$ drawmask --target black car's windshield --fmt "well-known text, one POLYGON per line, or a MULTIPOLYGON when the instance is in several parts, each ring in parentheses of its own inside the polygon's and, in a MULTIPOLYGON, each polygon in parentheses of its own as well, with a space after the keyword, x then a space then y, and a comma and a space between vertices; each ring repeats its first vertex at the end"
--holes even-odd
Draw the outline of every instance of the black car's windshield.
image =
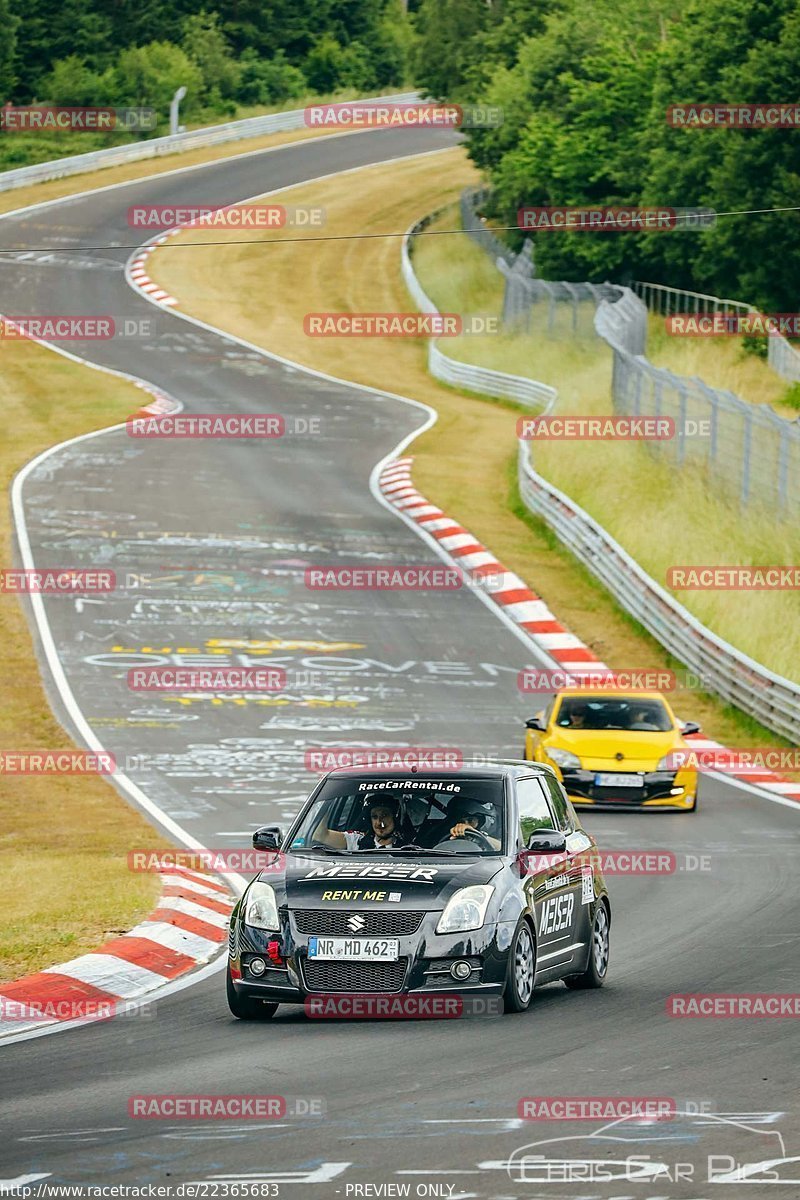
POLYGON ((635 696, 607 698, 588 698, 580 696, 564 696, 556 716, 556 726, 571 729, 604 730, 622 730, 630 732, 666 732, 674 727, 663 703, 657 699, 640 699, 635 696))
POLYGON ((302 818, 291 839, 291 849, 335 851, 342 853, 438 853, 480 855, 501 853, 504 839, 504 796, 502 780, 436 777, 409 776, 331 779, 326 782, 307 813, 302 818))

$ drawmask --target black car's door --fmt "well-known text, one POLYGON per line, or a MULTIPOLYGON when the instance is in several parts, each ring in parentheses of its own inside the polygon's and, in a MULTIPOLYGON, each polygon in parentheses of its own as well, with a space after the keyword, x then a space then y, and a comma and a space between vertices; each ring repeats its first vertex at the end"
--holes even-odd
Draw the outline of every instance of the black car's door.
POLYGON ((581 870, 575 854, 569 851, 574 832, 567 808, 560 795, 558 806, 548 786, 549 782, 539 775, 517 780, 520 846, 525 848, 532 833, 538 830, 563 831, 567 839, 567 854, 555 856, 552 862, 543 861, 544 856, 533 855, 529 861, 529 871, 522 884, 535 915, 537 934, 537 968, 539 972, 563 966, 584 952, 580 932, 584 923, 581 914, 581 870))

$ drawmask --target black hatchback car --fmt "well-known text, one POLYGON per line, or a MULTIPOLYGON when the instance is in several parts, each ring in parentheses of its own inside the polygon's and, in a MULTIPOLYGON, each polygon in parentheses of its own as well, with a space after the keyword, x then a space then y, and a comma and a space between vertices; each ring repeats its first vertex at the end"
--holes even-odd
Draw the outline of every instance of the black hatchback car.
POLYGON ((608 971, 611 910, 594 840, 586 833, 555 774, 543 764, 521 763, 442 771, 338 769, 322 778, 286 835, 273 825, 256 831, 253 845, 275 854, 251 883, 231 914, 227 992, 230 1009, 240 1019, 269 1019, 280 1003, 307 1005, 313 998, 354 996, 455 997, 503 997, 506 1012, 527 1010, 536 985, 562 980, 570 988, 598 988, 608 971))

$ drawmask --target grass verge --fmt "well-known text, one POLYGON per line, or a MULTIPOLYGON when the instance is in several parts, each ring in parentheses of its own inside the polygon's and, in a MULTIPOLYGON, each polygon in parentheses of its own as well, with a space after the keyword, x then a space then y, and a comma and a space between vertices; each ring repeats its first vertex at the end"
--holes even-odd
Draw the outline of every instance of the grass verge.
MULTIPOLYGON (((126 931, 150 912, 160 891, 157 877, 129 872, 125 853, 134 846, 167 845, 138 812, 127 806, 107 781, 92 776, 5 776, 0 787, 0 892, 3 897, 3 919, 0 925, 0 982, 67 960, 97 947, 108 933, 126 931)), ((4 416, 4 434, 0 452, 0 476, 6 496, 15 472, 38 453, 63 440, 123 419, 141 404, 141 393, 128 383, 86 368, 29 341, 6 341, 0 353, 0 403, 4 416)), ((0 636, 6 648, 4 683, 0 697, 0 748, 17 750, 64 749, 70 741, 54 717, 45 696, 22 604, 13 594, 0 595, 0 636)), ((12 524, 9 504, 0 510, 0 563, 12 566, 12 524)))
MULTIPOLYGON (((413 444, 415 482, 423 494, 457 518, 546 599, 551 608, 607 662, 617 667, 659 668, 670 664, 662 648, 622 613, 606 592, 556 544, 550 531, 521 508, 514 470, 516 406, 468 396, 438 385, 426 372, 425 343, 417 339, 311 338, 303 332, 305 312, 345 311, 358 312, 409 311, 412 307, 399 270, 399 238, 393 237, 288 244, 279 230, 253 244, 207 245, 209 233, 193 232, 174 240, 193 244, 191 253, 165 255, 157 250, 150 261, 150 274, 181 300, 183 310, 286 357, 346 379, 397 392, 436 407, 438 423, 413 444)), ((450 202, 476 175, 460 150, 374 167, 286 192, 285 202, 324 204, 327 215, 326 231, 333 236, 359 232, 370 235, 402 231, 415 219, 450 202)), ((694 691, 676 696, 681 715, 699 720, 710 735, 733 745, 769 744, 776 739, 747 718, 694 691)), ((425 238, 426 251, 452 266, 452 272, 425 280, 432 295, 441 299, 451 279, 458 279, 466 240, 459 236, 425 238)), ((573 380, 563 384, 577 402, 596 383, 598 370, 610 371, 609 355, 600 368, 594 343, 571 347, 573 380)), ((475 285, 471 297, 483 311, 490 304, 491 279, 475 285)), ((533 372, 536 348, 513 345, 514 351, 533 372)), ((567 344, 553 348, 551 369, 557 372, 567 344)), ((454 295, 450 311, 464 311, 454 295)), ((486 337, 480 342, 501 346, 501 341, 486 337)))

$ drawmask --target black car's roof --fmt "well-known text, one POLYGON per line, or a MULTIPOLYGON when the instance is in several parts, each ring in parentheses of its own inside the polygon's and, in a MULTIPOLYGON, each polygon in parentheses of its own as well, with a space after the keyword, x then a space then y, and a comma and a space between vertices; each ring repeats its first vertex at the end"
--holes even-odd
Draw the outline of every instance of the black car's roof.
POLYGON ((417 774, 422 778, 430 776, 451 780, 462 778, 496 780, 509 778, 513 779, 533 774, 554 775, 553 771, 544 764, 519 760, 515 761, 509 760, 486 765, 472 767, 466 764, 459 768, 406 767, 366 768, 341 767, 330 771, 325 778, 338 780, 352 778, 362 780, 366 779, 392 777, 407 778, 417 774))

